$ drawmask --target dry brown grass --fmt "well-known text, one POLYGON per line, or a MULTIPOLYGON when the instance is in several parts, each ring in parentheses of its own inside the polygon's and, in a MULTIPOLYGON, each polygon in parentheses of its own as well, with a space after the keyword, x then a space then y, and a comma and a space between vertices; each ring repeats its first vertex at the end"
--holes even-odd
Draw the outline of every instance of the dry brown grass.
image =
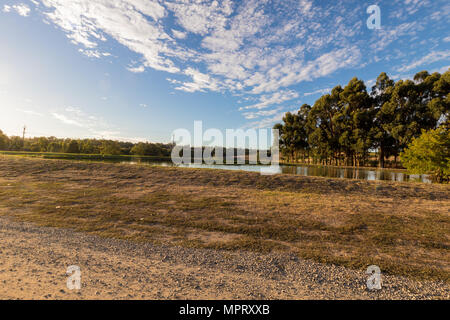
POLYGON ((300 256, 322 262, 339 264, 354 268, 364 268, 371 264, 379 265, 384 272, 449 281, 450 269, 449 241, 450 219, 449 186, 406 183, 374 182, 292 176, 288 175, 262 176, 256 173, 199 169, 188 169, 19 158, 0 156, 0 212, 24 221, 30 221, 40 225, 70 228, 103 236, 139 241, 196 247, 236 250, 270 251, 275 250, 294 252, 300 256))

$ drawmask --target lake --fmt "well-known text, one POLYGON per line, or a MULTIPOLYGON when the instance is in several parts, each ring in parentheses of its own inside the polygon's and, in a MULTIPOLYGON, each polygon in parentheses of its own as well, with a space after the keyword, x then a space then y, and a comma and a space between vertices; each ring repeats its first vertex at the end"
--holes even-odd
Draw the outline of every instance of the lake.
MULTIPOLYGON (((411 181, 415 182, 432 183, 431 179, 429 175, 410 175, 400 170, 396 170, 369 168, 349 168, 325 166, 305 165, 280 165, 278 171, 275 173, 284 174, 292 174, 304 176, 312 176, 338 178, 351 179, 356 179, 376 181, 394 181, 407 182, 411 181)), ((229 170, 238 170, 254 172, 260 172, 261 168, 266 168, 269 166, 259 165, 222 165, 192 164, 177 165, 181 167, 198 168, 220 169, 229 170)), ((171 162, 165 161, 152 161, 143 160, 139 161, 121 161, 121 163, 135 164, 137 163, 162 166, 178 166, 171 162)))

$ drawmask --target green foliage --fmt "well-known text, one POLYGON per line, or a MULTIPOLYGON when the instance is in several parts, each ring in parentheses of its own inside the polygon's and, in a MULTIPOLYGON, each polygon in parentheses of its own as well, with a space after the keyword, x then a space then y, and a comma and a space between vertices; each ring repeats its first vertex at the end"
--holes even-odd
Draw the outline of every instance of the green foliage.
POLYGON ((69 140, 66 144, 66 153, 79 153, 80 151, 78 143, 76 140, 69 140))
POLYGON ((409 172, 415 174, 433 174, 438 182, 448 182, 450 177, 450 131, 448 127, 444 126, 437 129, 426 131, 424 130, 419 138, 414 138, 405 151, 401 155, 402 162, 409 172))
POLYGON ((142 156, 146 155, 147 150, 146 146, 147 145, 143 143, 139 143, 135 145, 134 145, 132 149, 131 148, 131 153, 135 155, 139 155, 142 156))
POLYGON ((9 144, 9 139, 0 129, 0 150, 6 150, 8 148, 9 144))
POLYGON ((135 144, 130 142, 108 140, 86 139, 61 139, 54 137, 41 137, 25 138, 14 136, 8 138, 0 129, 0 150, 9 151, 43 152, 56 153, 64 153, 92 155, 132 155, 130 154, 145 156, 170 157, 173 144, 150 143, 139 143, 135 144))
POLYGON ((356 166, 365 165, 368 161, 370 155, 377 151, 379 167, 384 167, 386 158, 393 156, 396 164, 398 155, 424 130, 430 130, 449 123, 450 97, 450 70, 442 74, 437 73, 429 74, 426 70, 415 74, 414 80, 401 80, 396 83, 388 77, 386 73, 381 73, 369 94, 363 81, 356 78, 351 79, 345 87, 337 86, 330 93, 319 98, 312 107, 303 104, 297 115, 287 112, 283 119, 284 124, 277 124, 274 128, 280 130, 280 149, 284 157, 295 162, 301 153, 304 162, 306 153, 308 163, 311 158, 314 163, 356 166))
POLYGON ((100 149, 100 153, 103 155, 120 155, 121 153, 121 149, 119 143, 116 141, 104 141, 100 149))

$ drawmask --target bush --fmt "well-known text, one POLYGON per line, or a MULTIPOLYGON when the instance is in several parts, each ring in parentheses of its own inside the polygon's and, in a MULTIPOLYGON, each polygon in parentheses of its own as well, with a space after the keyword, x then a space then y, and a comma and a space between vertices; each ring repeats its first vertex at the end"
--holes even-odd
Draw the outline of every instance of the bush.
POLYGON ((432 174, 438 182, 449 182, 450 174, 450 129, 446 126, 442 126, 437 129, 422 132, 421 136, 412 140, 408 147, 401 155, 402 164, 407 168, 408 172, 415 174, 432 174))

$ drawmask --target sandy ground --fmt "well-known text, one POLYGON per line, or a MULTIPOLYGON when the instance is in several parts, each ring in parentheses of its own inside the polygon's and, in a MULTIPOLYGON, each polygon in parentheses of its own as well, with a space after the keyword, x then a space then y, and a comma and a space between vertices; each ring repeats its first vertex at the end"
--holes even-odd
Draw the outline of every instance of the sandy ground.
POLYGON ((383 275, 383 288, 375 293, 366 288, 367 275, 362 271, 356 271, 337 266, 321 264, 300 259, 290 254, 262 254, 247 252, 234 252, 161 246, 110 239, 78 233, 68 230, 34 226, 28 223, 16 222, 8 217, 0 217, 0 299, 7 299, 450 299, 450 286, 440 282, 417 281, 401 277, 383 275), (78 290, 69 290, 66 285, 67 277, 66 270, 69 265, 78 265, 81 270, 82 289, 78 290))

